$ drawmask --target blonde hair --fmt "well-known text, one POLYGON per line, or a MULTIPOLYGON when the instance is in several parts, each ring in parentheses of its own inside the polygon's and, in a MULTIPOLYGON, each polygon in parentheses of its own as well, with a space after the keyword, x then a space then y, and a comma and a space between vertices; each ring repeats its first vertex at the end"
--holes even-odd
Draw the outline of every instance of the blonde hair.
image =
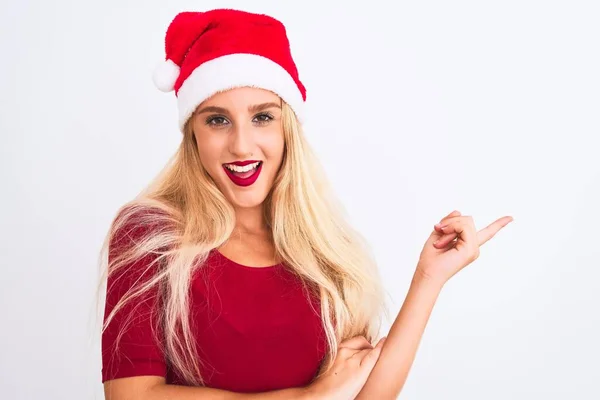
MULTIPOLYGON (((200 268, 211 250, 225 243, 234 229, 235 217, 233 208, 217 187, 200 162, 191 122, 187 121, 181 145, 166 167, 142 193, 120 209, 104 242, 102 256, 105 275, 112 276, 136 260, 152 254, 153 263, 147 266, 151 279, 139 280, 106 317, 102 333, 125 302, 131 302, 154 287, 160 287, 162 303, 154 316, 162 330, 164 355, 169 365, 191 385, 203 385, 188 314, 188 298, 191 276, 196 268, 200 268), (145 227, 143 235, 120 251, 114 251, 113 241, 133 227, 145 227)), ((320 298, 322 323, 327 336, 328 353, 319 374, 328 370, 336 356, 339 343, 347 338, 362 334, 369 340, 375 340, 379 333, 382 317, 385 312, 384 295, 376 264, 364 239, 348 224, 344 209, 333 194, 320 164, 305 138, 293 110, 283 102, 282 118, 285 146, 282 164, 272 188, 264 202, 265 217, 271 229, 276 251, 285 264, 305 282, 305 287, 320 298)))

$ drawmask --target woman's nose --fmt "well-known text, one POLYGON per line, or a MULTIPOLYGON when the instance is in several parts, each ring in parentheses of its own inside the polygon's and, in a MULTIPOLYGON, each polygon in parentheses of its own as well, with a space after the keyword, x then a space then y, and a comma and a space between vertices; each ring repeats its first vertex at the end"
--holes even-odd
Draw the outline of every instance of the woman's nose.
POLYGON ((236 125, 231 135, 231 138, 229 151, 237 157, 243 158, 248 157, 252 154, 252 149, 253 143, 252 136, 251 127, 236 125))

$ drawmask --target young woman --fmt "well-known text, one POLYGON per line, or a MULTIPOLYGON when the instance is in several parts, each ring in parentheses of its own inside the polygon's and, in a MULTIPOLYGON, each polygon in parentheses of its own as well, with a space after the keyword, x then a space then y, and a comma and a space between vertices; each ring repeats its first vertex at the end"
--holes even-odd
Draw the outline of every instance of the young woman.
POLYGON ((378 338, 384 300, 377 269, 364 240, 347 223, 301 130, 306 92, 292 58, 284 25, 272 17, 233 10, 178 13, 166 32, 166 60, 154 77, 159 89, 176 93, 182 142, 171 162, 143 193, 120 209, 105 242, 107 286, 102 345, 102 378, 107 399, 307 399, 394 399, 403 387, 433 305, 445 282, 478 256, 480 247, 513 218, 505 217, 476 233, 472 219, 454 211, 442 219, 434 228, 422 251, 408 295, 385 341, 378 338))

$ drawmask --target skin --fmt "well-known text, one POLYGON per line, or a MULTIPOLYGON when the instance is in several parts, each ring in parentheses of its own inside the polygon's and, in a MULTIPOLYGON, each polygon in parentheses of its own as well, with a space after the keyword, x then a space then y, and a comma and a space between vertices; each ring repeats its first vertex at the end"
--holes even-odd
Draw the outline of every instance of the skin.
MULTIPOLYGON (((502 217, 478 232, 472 218, 454 210, 437 223, 423 247, 407 296, 386 338, 374 346, 363 337, 350 338, 341 343, 333 368, 308 387, 287 389, 265 393, 243 394, 209 388, 168 385, 162 377, 142 376, 112 380, 104 383, 106 400, 141 400, 176 399, 180 400, 311 399, 349 400, 354 399, 396 399, 403 387, 413 362, 426 325, 440 292, 448 280, 480 256, 480 247, 513 220, 511 216, 502 217)), ((236 226, 231 240, 219 250, 228 257, 244 265, 271 265, 278 262, 275 257, 269 231, 263 218, 262 205, 271 188, 283 157, 284 139, 281 124, 281 100, 271 92, 252 88, 239 88, 217 94, 200 105, 193 117, 194 131, 202 164, 236 210, 236 226), (249 159, 264 161, 262 173, 254 185, 242 189, 229 180, 222 168, 223 163, 249 159), (208 106, 223 108, 219 112, 202 110, 208 106), (275 103, 260 109, 255 106, 266 103, 275 103), (260 115, 269 113, 273 119, 260 115)))
POLYGON ((217 186, 233 206, 236 213, 236 225, 229 241, 218 250, 225 256, 243 265, 269 266, 279 262, 275 253, 271 238, 271 233, 265 223, 262 205, 272 186, 283 159, 284 147, 284 137, 281 120, 281 100, 276 94, 262 89, 241 87, 216 94, 198 106, 193 116, 193 128, 202 164, 217 186), (261 172, 256 182, 249 187, 241 187, 234 184, 223 169, 223 164, 247 160, 263 161, 261 172))
POLYGON ((242 225, 264 227, 259 216, 262 211, 262 205, 272 186, 283 159, 284 145, 284 138, 281 120, 281 99, 271 91, 244 87, 218 93, 200 105, 193 116, 193 128, 202 165, 213 179, 217 186, 237 211, 245 212, 242 225), (262 171, 257 181, 251 186, 241 187, 234 184, 225 173, 222 166, 226 163, 246 160, 263 161, 262 171))

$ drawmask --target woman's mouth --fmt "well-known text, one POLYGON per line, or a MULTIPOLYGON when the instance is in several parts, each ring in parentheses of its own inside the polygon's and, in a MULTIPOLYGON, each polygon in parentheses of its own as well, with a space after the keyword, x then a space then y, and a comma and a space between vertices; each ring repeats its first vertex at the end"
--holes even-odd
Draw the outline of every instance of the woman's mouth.
POLYGON ((223 167, 226 173, 233 183, 239 186, 249 186, 253 184, 257 179, 260 174, 263 162, 261 161, 256 161, 249 163, 237 163, 223 164, 223 167), (245 165, 239 165, 241 164, 247 164, 245 165))

